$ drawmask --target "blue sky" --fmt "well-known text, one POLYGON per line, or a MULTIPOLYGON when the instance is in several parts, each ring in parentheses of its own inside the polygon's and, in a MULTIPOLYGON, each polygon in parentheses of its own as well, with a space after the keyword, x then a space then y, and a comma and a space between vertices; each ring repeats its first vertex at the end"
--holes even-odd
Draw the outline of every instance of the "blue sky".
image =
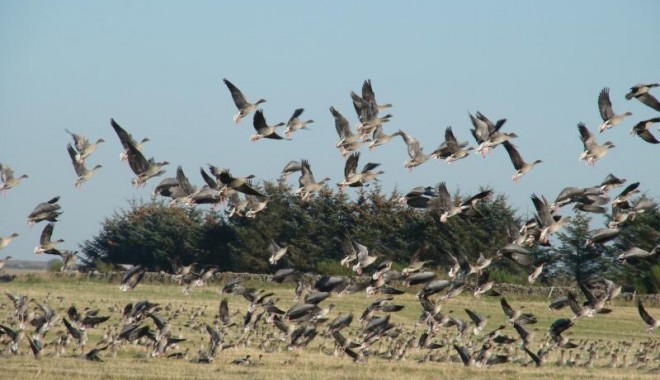
POLYGON ((402 167, 408 153, 400 138, 372 152, 363 149, 361 161, 382 163, 382 187, 387 191, 446 181, 451 191, 475 192, 483 185, 504 193, 522 214, 533 211, 529 197, 533 192, 553 199, 563 187, 596 185, 609 173, 638 182, 649 195, 659 197, 659 149, 628 133, 636 122, 659 115, 641 103, 623 99, 629 87, 639 82, 660 82, 658 39, 660 35, 659 1, 568 1, 538 2, 516 1, 417 2, 373 1, 354 2, 262 1, 243 2, 113 1, 0 1, 0 161, 31 177, 0 199, 0 235, 21 234, 1 255, 31 260, 44 223, 29 229, 25 217, 38 204, 60 194, 63 213, 53 237, 65 239, 64 248, 73 249, 99 232, 101 220, 128 206, 128 199, 148 199, 159 178, 150 181, 144 189, 132 189, 130 168, 117 159, 122 148, 109 123, 111 116, 138 139, 149 136, 144 155, 171 162, 167 175, 173 176, 177 165, 182 165, 192 182, 200 186, 199 167, 210 163, 231 169, 235 175, 255 174, 259 179, 273 180, 290 159, 309 158, 316 178, 331 177, 333 185, 343 178, 343 161, 334 146, 337 138, 328 108, 334 106, 355 125, 357 121, 348 93, 359 90, 364 79, 371 79, 378 101, 394 103, 392 121, 384 126, 387 133, 402 129, 419 139, 426 152, 434 150, 443 139, 445 128, 451 125, 459 140, 471 140, 468 112, 480 111, 492 119, 508 118, 504 129, 518 133, 515 143, 526 160, 543 159, 543 163, 515 185, 511 181, 514 170, 504 149, 498 147, 486 160, 475 154, 450 166, 440 161, 430 161, 410 173, 402 167), (304 117, 316 120, 309 131, 298 131, 291 141, 248 141, 253 130, 250 116, 237 126, 231 121, 236 109, 221 79, 227 77, 251 99, 265 98, 264 111, 269 124, 287 120, 295 108, 305 108, 304 117), (596 100, 600 89, 610 87, 615 112, 632 111, 632 118, 597 137, 600 142, 611 140, 617 147, 593 169, 578 161, 582 147, 575 124, 581 121, 594 131, 600 123, 596 100), (65 148, 70 139, 65 128, 94 140, 102 136, 106 141, 87 162, 104 166, 80 191, 74 188, 75 175, 65 148))

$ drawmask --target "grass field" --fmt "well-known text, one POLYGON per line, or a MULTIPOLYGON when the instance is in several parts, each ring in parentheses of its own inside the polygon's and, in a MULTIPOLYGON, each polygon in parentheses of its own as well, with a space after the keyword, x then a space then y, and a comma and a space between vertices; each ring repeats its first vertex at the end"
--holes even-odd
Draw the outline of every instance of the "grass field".
MULTIPOLYGON (((369 379, 406 377, 411 379, 466 378, 484 379, 533 378, 551 379, 572 378, 657 378, 660 361, 660 329, 648 334, 634 304, 616 300, 612 313, 579 320, 567 333, 572 342, 581 343, 579 347, 563 353, 576 364, 559 365, 561 349, 552 352, 542 368, 535 367, 518 342, 507 347, 498 348, 496 352, 508 355, 511 362, 490 367, 463 367, 452 344, 457 334, 456 327, 441 328, 430 341, 446 344, 428 357, 429 350, 416 348, 416 340, 426 328, 416 324, 422 309, 414 295, 415 290, 394 299, 393 303, 406 306, 403 310, 390 316, 402 333, 395 339, 383 339, 372 345, 364 362, 355 363, 343 353, 334 355, 334 338, 323 336, 325 325, 318 325, 319 335, 304 349, 288 349, 287 342, 279 340, 280 332, 264 318, 249 332, 243 332, 243 316, 250 304, 241 296, 220 294, 222 283, 194 289, 189 295, 184 295, 181 286, 140 284, 133 292, 120 292, 118 284, 86 279, 54 279, 48 274, 19 275, 15 281, 0 284, 0 291, 24 296, 54 308, 61 319, 46 334, 44 342, 48 343, 66 331, 61 321, 72 304, 83 314, 85 308, 100 309, 99 314, 111 316, 110 321, 88 330, 89 341, 84 351, 90 351, 109 331, 115 334, 121 329, 123 305, 147 299, 160 305, 159 315, 170 321, 172 335, 188 339, 166 352, 188 352, 184 359, 150 357, 151 348, 138 344, 121 343, 113 354, 107 350, 100 353, 103 363, 83 360, 73 340, 61 355, 55 356, 56 347, 46 346, 39 361, 32 354, 26 337, 21 340, 18 355, 11 354, 7 344, 0 344, 0 378, 77 379, 97 378, 102 379, 128 378, 141 379, 228 378, 275 379, 369 379), (209 339, 205 326, 214 323, 220 300, 227 297, 233 322, 238 324, 224 331, 223 342, 235 346, 221 350, 209 364, 195 363, 199 349, 208 347, 209 339), (386 359, 388 348, 411 342, 404 355, 396 359, 386 359), (253 365, 235 365, 230 362, 250 354, 253 365), (618 368, 610 366, 614 346, 620 348, 618 368), (582 366, 587 360, 590 350, 598 353, 592 367, 582 366), (626 353, 621 342, 632 343, 626 353), (642 342, 647 348, 642 356, 639 352, 642 342)), ((481 336, 465 335, 459 343, 475 351, 480 349, 484 334, 507 322, 497 297, 477 299, 468 294, 449 300, 441 311, 468 321, 464 308, 469 308, 490 319, 481 336)), ((555 319, 570 317, 570 310, 549 311, 547 299, 525 300, 507 296, 510 304, 516 308, 522 306, 540 319, 537 324, 529 326, 535 336, 530 346, 533 352, 544 344, 549 326, 555 319)), ((363 310, 373 300, 360 293, 341 297, 334 295, 320 304, 322 308, 332 303, 337 306, 327 315, 331 320, 341 312, 354 312, 355 318, 351 326, 341 333, 359 340, 357 333, 363 329, 358 320, 363 310)), ((249 286, 274 292, 279 307, 284 310, 293 305, 293 285, 275 285, 267 283, 250 283, 249 286)), ((12 302, 5 296, 0 302, 0 323, 18 330, 12 302)), ((516 332, 508 325, 503 333, 516 338, 516 332)), ((650 314, 660 318, 660 309, 648 307, 650 314)), ((28 311, 35 311, 36 303, 31 301, 28 311)), ((26 332, 29 336, 35 328, 28 324, 26 332)), ((150 318, 141 323, 155 327, 150 318)))

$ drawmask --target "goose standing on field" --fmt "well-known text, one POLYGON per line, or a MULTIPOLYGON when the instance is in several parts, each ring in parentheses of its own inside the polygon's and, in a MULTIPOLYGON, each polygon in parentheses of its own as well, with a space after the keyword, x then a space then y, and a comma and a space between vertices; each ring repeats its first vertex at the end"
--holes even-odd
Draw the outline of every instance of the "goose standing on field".
POLYGON ((40 241, 39 245, 35 248, 34 253, 38 255, 51 250, 55 248, 57 244, 64 242, 65 241, 61 239, 55 240, 51 240, 52 234, 54 230, 54 223, 48 223, 43 229, 40 237, 40 241))
POLYGON ((67 144, 67 150, 71 159, 74 169, 78 177, 74 184, 76 188, 81 188, 82 184, 89 179, 94 175, 95 171, 103 166, 99 164, 96 165, 90 170, 86 168, 84 162, 77 159, 77 154, 75 150, 71 144, 67 144))
POLYGON ((286 125, 282 122, 272 126, 268 125, 263 114, 263 110, 257 110, 254 115, 253 121, 253 125, 256 131, 256 134, 254 134, 250 137, 250 141, 256 141, 262 138, 279 139, 284 139, 276 133, 276 128, 286 125))
POLYGON ((57 203, 61 197, 57 196, 45 202, 41 203, 37 205, 33 211, 28 215, 27 219, 29 224, 32 225, 41 221, 56 222, 58 217, 61 215, 60 208, 61 208, 57 203))
POLYGON ((267 101, 264 99, 259 99, 256 103, 252 103, 248 102, 243 94, 236 86, 226 79, 223 79, 223 81, 228 88, 230 92, 234 102, 239 112, 233 118, 235 123, 238 124, 241 122, 242 118, 246 117, 248 114, 256 110, 259 104, 265 103, 267 101))
POLYGON ((642 103, 650 107, 655 110, 660 112, 660 102, 649 92, 652 88, 660 86, 660 84, 656 83, 648 84, 641 84, 641 83, 632 87, 630 92, 625 95, 626 99, 629 100, 634 97, 642 103))
MULTIPOLYGON (((474 149, 473 147, 468 147, 467 149, 463 149, 456 139, 454 135, 451 127, 447 127, 445 131, 445 142, 449 155, 445 159, 448 164, 450 164, 455 161, 459 160, 468 156, 470 151, 474 149)), ((432 154, 433 158, 440 158, 438 152, 433 152, 432 154)))
POLYGON ((611 101, 609 95, 609 88, 605 87, 601 91, 598 98, 598 108, 601 116, 603 120, 603 122, 599 128, 599 132, 601 133, 606 130, 612 128, 621 122, 627 117, 633 114, 630 112, 626 112, 620 115, 616 115, 613 110, 611 101))
POLYGON ((609 149, 616 147, 612 142, 608 141, 601 145, 597 144, 595 138, 587 128, 584 123, 580 122, 578 125, 578 130, 584 147, 584 151, 579 158, 581 160, 586 160, 587 164, 594 166, 596 162, 606 155, 609 149))
POLYGON ((18 177, 14 177, 14 173, 12 169, 7 165, 0 163, 0 178, 2 181, 2 185, 0 185, 0 192, 5 196, 8 190, 15 187, 20 183, 22 179, 28 178, 28 175, 24 174, 18 177))
POLYGON ((0 250, 3 249, 9 245, 14 238, 19 236, 20 235, 16 233, 12 233, 12 234, 6 237, 0 237, 0 250))
POLYGON ((296 109, 287 123, 287 127, 285 131, 286 137, 290 138, 292 134, 298 130, 303 129, 308 129, 306 125, 314 122, 314 120, 310 120, 302 121, 299 117, 304 111, 303 107, 298 109, 296 109))
POLYGON ((529 172, 534 166, 543 162, 540 160, 535 160, 534 162, 530 163, 525 162, 513 144, 508 141, 505 141, 502 143, 507 151, 514 167, 517 170, 512 179, 514 183, 518 182, 522 176, 529 172))
POLYGON ((651 119, 645 120, 638 123, 631 129, 631 134, 637 135, 643 140, 647 142, 652 144, 656 144, 660 143, 654 135, 650 132, 651 126, 655 123, 660 123, 660 117, 656 117, 651 119))

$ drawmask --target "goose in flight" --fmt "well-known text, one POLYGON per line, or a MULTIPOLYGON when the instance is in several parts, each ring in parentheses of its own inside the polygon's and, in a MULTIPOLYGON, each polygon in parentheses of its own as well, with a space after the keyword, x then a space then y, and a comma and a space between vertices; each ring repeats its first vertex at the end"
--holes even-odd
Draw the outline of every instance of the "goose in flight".
POLYGON ((378 104, 375 98, 375 94, 371 84, 371 80, 364 80, 362 88, 362 97, 351 91, 351 96, 355 110, 361 123, 358 127, 358 131, 364 134, 370 134, 377 126, 389 121, 392 116, 389 114, 383 117, 378 117, 378 113, 393 106, 389 103, 383 104, 378 104))
POLYGON ((252 187, 250 181, 252 179, 256 177, 253 174, 246 177, 235 177, 230 174, 229 170, 225 169, 221 169, 219 173, 215 170, 218 169, 209 164, 212 174, 218 178, 220 182, 228 188, 248 195, 253 195, 263 197, 265 198, 266 196, 252 187))
POLYGON ((652 144, 656 144, 660 143, 656 137, 650 132, 651 126, 655 123, 660 123, 660 117, 656 117, 648 120, 641 121, 635 125, 632 129, 630 133, 639 136, 643 140, 647 142, 652 144))
POLYGON ((129 146, 130 145, 134 146, 137 150, 141 151, 144 143, 151 140, 145 136, 139 143, 134 139, 131 134, 126 131, 113 120, 115 119, 111 119, 111 125, 115 131, 124 149, 120 155, 120 160, 123 161, 127 160, 128 156, 129 146))
POLYGON ((2 181, 2 185, 0 185, 0 193, 6 196, 7 191, 12 188, 16 187, 22 180, 28 178, 28 175, 24 174, 16 178, 12 169, 8 165, 0 163, 0 178, 2 181))
POLYGON ((148 161, 131 139, 126 139, 126 136, 120 131, 124 130, 111 118, 111 125, 118 135, 127 150, 127 159, 130 167, 136 176, 132 181, 132 184, 137 187, 145 186, 147 180, 154 177, 162 175, 166 171, 162 168, 170 163, 166 161, 162 162, 157 162, 151 157, 148 161))
POLYGON ((303 107, 295 110, 291 117, 288 121, 286 125, 287 127, 285 131, 285 135, 290 138, 292 134, 298 130, 303 129, 308 129, 306 124, 310 124, 314 122, 314 120, 309 120, 303 121, 299 118, 304 111, 303 107))
POLYGON ((344 171, 344 180, 337 185, 342 192, 346 186, 353 187, 360 187, 374 179, 379 175, 384 173, 383 171, 373 172, 372 170, 381 165, 377 163, 369 163, 365 164, 361 172, 357 173, 357 168, 360 155, 360 152, 355 152, 346 160, 344 171))
POLYGON ((84 135, 76 134, 72 132, 67 129, 64 130, 71 135, 74 141, 75 150, 77 151, 75 156, 75 160, 80 163, 84 163, 85 159, 95 152, 99 144, 100 144, 106 141, 100 137, 95 143, 90 143, 88 139, 84 135))
POLYGON ((264 99, 259 99, 256 103, 252 103, 248 102, 243 94, 236 86, 226 79, 223 79, 223 81, 228 88, 230 92, 234 102, 238 110, 238 112, 233 119, 236 124, 239 124, 243 118, 247 116, 250 113, 256 110, 259 104, 265 103, 267 101, 264 99))
POLYGON ((280 245, 276 243, 273 239, 269 239, 269 243, 268 248, 271 255, 268 262, 272 265, 277 265, 278 261, 285 255, 288 249, 287 245, 280 245))
POLYGON ((339 138, 339 140, 336 145, 343 157, 346 157, 353 152, 358 150, 363 142, 360 135, 354 134, 347 119, 338 111, 334 107, 330 107, 330 111, 335 121, 335 128, 339 138))
POLYGON ((81 188, 82 184, 91 178, 99 168, 102 168, 102 165, 98 164, 94 166, 91 170, 86 168, 84 161, 77 159, 77 155, 76 151, 71 144, 67 144, 67 150, 71 159, 76 175, 78 176, 74 184, 75 188, 81 188))
POLYGON ((411 159, 404 161, 404 167, 408 169, 412 172, 413 168, 422 164, 429 160, 431 158, 431 154, 427 154, 423 153, 423 149, 420 145, 418 140, 412 136, 401 130, 398 130, 399 134, 407 145, 408 154, 411 159))
POLYGON ((253 125, 256 131, 257 132, 250 137, 250 141, 256 141, 262 138, 277 139, 282 139, 284 138, 275 132, 277 128, 286 125, 282 122, 272 126, 268 125, 263 114, 263 110, 259 109, 254 114, 253 121, 253 125))
POLYGON ((541 231, 539 241, 547 243, 549 235, 559 231, 562 227, 570 222, 571 218, 570 216, 565 217, 561 217, 553 215, 551 203, 544 197, 540 198, 534 194, 532 194, 531 198, 537 212, 535 217, 541 231))
POLYGON ((48 223, 42 231, 40 238, 40 242, 38 246, 34 248, 34 253, 38 255, 51 250, 55 248, 57 244, 64 242, 65 241, 61 239, 55 240, 51 240, 52 235, 54 228, 54 223, 48 223))
POLYGON ((285 166, 282 171, 280 178, 284 181, 288 176, 290 174, 302 170, 302 166, 301 162, 296 160, 293 160, 288 163, 285 166))
POLYGON ((605 87, 601 91, 598 98, 598 107, 603 123, 599 127, 599 132, 601 133, 606 130, 612 128, 621 122, 627 117, 633 114, 630 112, 626 112, 622 114, 618 115, 613 111, 612 105, 609 94, 609 88, 605 87))
POLYGON ((371 152, 377 147, 385 144, 390 141, 395 137, 401 135, 401 130, 388 135, 384 133, 382 129, 382 125, 378 125, 374 130, 372 134, 372 138, 368 148, 371 152))
POLYGON ((6 237, 0 237, 0 250, 6 247, 10 244, 13 239, 19 236, 19 234, 14 232, 10 235, 6 237))
POLYGON ((56 222, 60 214, 61 216, 60 207, 57 203, 61 197, 57 196, 45 202, 41 203, 37 205, 33 211, 28 215, 27 219, 29 224, 32 225, 41 221, 45 220, 51 222, 56 222))
POLYGON ((634 97, 642 103, 655 110, 660 112, 660 102, 649 92, 652 88, 660 86, 660 84, 656 83, 648 84, 641 84, 641 83, 631 87, 630 92, 625 95, 626 99, 629 100, 634 97))
MULTIPOLYGON (((473 147, 469 147, 465 150, 458 142, 453 133, 451 126, 448 126, 445 131, 445 144, 448 155, 444 155, 447 163, 450 164, 455 161, 462 159, 468 156, 470 151, 474 149, 473 147)), ((440 157, 440 152, 443 150, 439 149, 432 153, 432 157, 436 159, 440 157)))
POLYGON ((506 119, 500 119, 494 124, 485 116, 481 113, 477 111, 475 116, 469 114, 473 127, 471 132, 478 145, 477 152, 481 152, 483 157, 491 151, 493 147, 491 139, 499 134, 499 131, 506 121, 506 119))
POLYGON ((651 334, 650 333, 657 328, 660 327, 660 319, 654 319, 645 309, 641 300, 638 300, 638 310, 641 317, 648 327, 647 329, 647 333, 651 334))
POLYGON ((308 200, 312 193, 316 192, 321 189, 330 178, 328 177, 323 178, 321 181, 317 182, 315 180, 308 160, 301 160, 302 166, 302 173, 299 179, 300 188, 295 192, 300 196, 302 200, 308 200))
POLYGON ((597 144, 595 138, 590 131, 589 131, 584 123, 580 122, 578 125, 578 130, 580 134, 581 140, 583 142, 584 150, 578 159, 586 161, 588 165, 594 166, 596 162, 602 158, 608 153, 609 149, 616 147, 612 142, 608 141, 601 145, 597 144))
POLYGON ((514 145, 508 141, 505 141, 502 143, 507 151, 514 167, 516 171, 512 178, 513 182, 516 183, 520 180, 521 177, 531 171, 534 166, 542 162, 542 160, 536 160, 530 163, 525 162, 520 154, 514 145))

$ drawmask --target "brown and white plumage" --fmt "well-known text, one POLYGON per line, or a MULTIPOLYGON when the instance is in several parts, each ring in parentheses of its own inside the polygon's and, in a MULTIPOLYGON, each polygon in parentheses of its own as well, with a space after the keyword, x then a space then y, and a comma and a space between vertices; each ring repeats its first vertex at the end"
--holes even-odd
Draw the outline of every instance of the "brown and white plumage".
POLYGON ((28 215, 27 219, 29 224, 33 224, 45 220, 51 222, 56 222, 61 212, 59 211, 61 207, 57 203, 61 197, 57 196, 45 202, 43 202, 37 205, 33 211, 28 215))
POLYGON ((239 112, 234 116, 234 123, 239 124, 242 119, 250 113, 256 110, 259 104, 267 102, 265 99, 259 99, 256 103, 252 103, 248 102, 242 92, 232 83, 226 79, 223 79, 223 81, 229 90, 233 100, 239 112))
POLYGON ((642 103, 655 110, 660 112, 660 102, 649 92, 652 88, 660 86, 660 84, 656 83, 648 84, 641 84, 641 83, 632 87, 630 92, 626 94, 626 99, 629 100, 634 97, 642 103))
POLYGON ((290 138, 292 134, 298 130, 303 129, 308 129, 306 124, 310 124, 315 121, 311 119, 304 121, 299 118, 304 111, 303 107, 298 109, 296 109, 288 121, 286 125, 287 127, 285 131, 286 136, 290 138))
POLYGON ((541 160, 536 160, 530 163, 525 162, 513 144, 508 141, 505 141, 502 143, 507 151, 514 167, 517 171, 512 178, 513 182, 518 182, 522 176, 529 172, 536 165, 542 162, 541 160))
POLYGON ((470 130, 478 145, 477 152, 481 152, 483 157, 491 151, 493 147, 512 137, 518 137, 514 134, 508 134, 503 136, 499 131, 506 121, 506 119, 500 119, 494 125, 489 119, 479 112, 477 112, 475 117, 471 114, 468 114, 474 127, 470 130))
POLYGON ((151 157, 148 161, 135 144, 134 140, 128 136, 124 130, 111 118, 111 125, 118 135, 126 150, 129 166, 136 176, 132 181, 132 184, 137 187, 144 186, 147 180, 154 177, 162 175, 166 171, 162 168, 170 163, 166 161, 162 162, 157 162, 151 157))
POLYGON ((77 178, 74 184, 76 188, 80 188, 84 182, 90 179, 94 174, 96 170, 102 167, 102 165, 98 164, 91 169, 87 169, 83 161, 79 161, 77 158, 77 154, 75 150, 71 144, 67 144, 67 150, 71 159, 74 169, 78 177, 77 178))
MULTIPOLYGON (((455 161, 462 159, 468 156, 470 151, 474 149, 473 147, 469 147, 465 150, 459 143, 454 135, 451 127, 447 127, 445 131, 445 143, 446 149, 448 154, 445 159, 448 164, 450 164, 455 161)), ((440 148, 432 153, 433 158, 440 158, 440 148)))
POLYGON ((94 143, 90 143, 88 139, 84 135, 76 134, 72 132, 67 129, 64 130, 71 135, 74 141, 75 150, 77 151, 74 159, 80 163, 84 163, 85 159, 95 152, 99 144, 105 142, 105 140, 101 138, 94 143))
POLYGON ((295 193, 300 195, 301 199, 306 200, 315 192, 321 189, 330 178, 328 177, 323 178, 321 181, 317 182, 315 180, 308 160, 301 160, 302 166, 302 173, 299 179, 300 188, 295 193))
POLYGON ((615 146, 612 142, 608 141, 601 145, 597 144, 595 138, 587 128, 584 123, 580 122, 578 125, 578 130, 580 134, 581 140, 583 142, 584 150, 578 159, 582 160, 586 160, 589 165, 595 165, 595 162, 599 160, 606 155, 609 150, 615 146))
POLYGON ((660 143, 660 141, 650 132, 651 126, 655 123, 660 123, 660 117, 656 117, 654 118, 645 120, 638 123, 632 128, 631 133, 638 136, 643 140, 647 142, 652 144, 656 144, 660 143))
POLYGON ((48 223, 44 228, 41 233, 39 245, 35 248, 34 253, 38 255, 55 248, 57 244, 64 242, 65 241, 61 239, 55 240, 51 240, 52 234, 54 230, 54 223, 48 223))
POLYGON ((270 126, 267 124, 262 110, 257 110, 254 115, 253 120, 253 125, 256 131, 257 132, 250 137, 250 141, 256 141, 262 138, 277 139, 283 139, 283 137, 276 133, 276 129, 281 126, 285 125, 283 122, 270 126))
POLYGON ((363 142, 360 135, 354 134, 347 119, 338 111, 334 107, 330 107, 330 111, 335 121, 335 128, 339 138, 339 140, 336 145, 343 157, 345 157, 358 150, 363 142))
POLYGON ((412 171, 413 168, 422 164, 429 160, 432 155, 423 153, 423 149, 420 145, 419 141, 415 138, 407 133, 401 130, 398 131, 398 132, 406 144, 408 153, 410 159, 404 162, 404 167, 412 171))
POLYGON ((269 261, 271 265, 276 265, 279 260, 285 255, 288 249, 287 245, 280 245, 276 243, 273 239, 269 239, 268 249, 271 254, 269 261))
POLYGON ((8 165, 0 163, 0 178, 2 181, 2 185, 0 185, 0 193, 5 194, 10 189, 16 187, 20 183, 22 179, 28 178, 28 175, 24 174, 16 178, 12 169, 8 165))
POLYGON ((357 172, 357 168, 360 155, 360 152, 355 152, 346 160, 344 171, 344 180, 337 185, 342 191, 346 186, 353 187, 360 187, 372 180, 373 180, 379 175, 384 173, 383 171, 373 172, 373 170, 381 164, 375 163, 369 163, 365 164, 361 172, 357 172))
POLYGON ((129 145, 131 145, 138 150, 141 151, 142 147, 145 142, 149 141, 149 138, 145 137, 139 143, 134 139, 130 133, 129 133, 120 126, 111 118, 111 124, 121 143, 124 149, 120 155, 120 160, 123 161, 127 160, 128 156, 129 145))
POLYGON ((613 110, 611 101, 609 95, 609 88, 605 87, 600 91, 598 99, 598 106, 599 112, 603 121, 599 128, 599 132, 603 133, 602 132, 613 127, 623 121, 627 117, 633 114, 630 112, 626 112, 622 114, 618 115, 613 110))

